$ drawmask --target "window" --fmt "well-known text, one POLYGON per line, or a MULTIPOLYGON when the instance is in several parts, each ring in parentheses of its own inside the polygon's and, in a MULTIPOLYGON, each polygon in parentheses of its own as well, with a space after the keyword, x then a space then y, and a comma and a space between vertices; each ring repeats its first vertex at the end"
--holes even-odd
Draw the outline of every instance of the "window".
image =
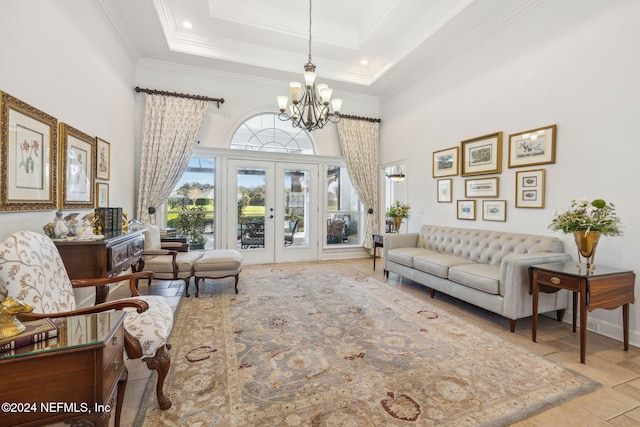
POLYGON ((360 244, 359 228, 358 224, 361 217, 361 204, 347 172, 346 167, 328 165, 327 170, 327 237, 326 241, 327 245, 350 244, 360 244))
POLYGON ((194 239, 200 241, 195 243, 203 243, 205 248, 213 248, 215 239, 214 230, 215 210, 215 162, 214 158, 192 157, 185 172, 171 194, 167 202, 167 228, 174 229, 179 234, 189 238, 192 244, 194 239), (204 221, 196 221, 195 229, 189 230, 192 225, 188 223, 199 216, 204 216, 204 221))
POLYGON ((236 131, 230 143, 230 148, 240 150, 262 151, 295 154, 306 154, 311 155, 315 154, 315 148, 308 133, 303 129, 293 128, 289 122, 282 121, 273 113, 265 113, 253 117, 244 122, 236 131))

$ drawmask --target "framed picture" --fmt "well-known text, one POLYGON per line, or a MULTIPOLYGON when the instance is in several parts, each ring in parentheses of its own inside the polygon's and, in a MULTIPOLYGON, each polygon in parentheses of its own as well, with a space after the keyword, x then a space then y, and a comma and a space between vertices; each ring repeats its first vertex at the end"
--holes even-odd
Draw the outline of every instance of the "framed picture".
POLYGON ((110 180, 110 144, 102 139, 97 137, 96 140, 96 179, 106 180, 110 180))
POLYGON ((516 207, 521 208, 544 208, 544 186, 545 170, 543 169, 536 170, 516 171, 516 207))
POLYGON ((96 139, 64 123, 60 123, 62 174, 62 198, 61 209, 94 208, 95 169, 95 157, 96 139))
POLYGON ((58 123, 57 119, 4 92, 0 92, 0 211, 28 211, 57 209, 57 183, 58 123))
POLYGON ((513 168, 517 167, 555 163, 556 131, 556 125, 552 125, 545 127, 526 131, 515 134, 509 135, 509 161, 508 167, 513 168))
POLYGON ((498 197, 499 191, 499 184, 498 177, 491 177, 493 178, 475 179, 465 179, 465 198, 478 197, 480 198, 485 197, 498 197))
POLYGON ((461 176, 466 176, 488 174, 501 173, 502 132, 491 134, 461 142, 461 149, 462 171, 461 176))
POLYGON ((488 221, 499 221, 506 222, 506 200, 484 200, 483 203, 482 219, 488 221))
POLYGON ((457 200, 457 219, 466 220, 475 220, 476 218, 475 214, 476 206, 476 200, 457 200))
POLYGON ((440 203, 452 203, 452 179, 437 179, 437 201, 440 203))
POLYGON ((109 207, 109 184, 101 182, 96 182, 96 207, 109 207))
POLYGON ((459 166, 458 165, 458 154, 459 150, 457 146, 434 152, 433 153, 432 177, 454 176, 458 175, 459 166))

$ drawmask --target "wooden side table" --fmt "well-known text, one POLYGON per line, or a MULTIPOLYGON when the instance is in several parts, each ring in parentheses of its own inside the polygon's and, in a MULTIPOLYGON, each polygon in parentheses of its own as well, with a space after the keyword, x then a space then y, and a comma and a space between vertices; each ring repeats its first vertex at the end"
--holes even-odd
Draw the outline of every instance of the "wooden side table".
POLYGON ((111 408, 115 407, 115 427, 119 426, 128 374, 124 361, 124 336, 123 321, 125 317, 125 311, 112 311, 100 313, 53 319, 60 327, 58 337, 0 353, 0 403, 4 403, 0 412, 0 425, 23 426, 47 425, 54 422, 66 420, 70 425, 83 425, 108 426, 111 408))
POLYGON ((628 352, 629 318, 629 304, 634 303, 634 291, 635 275, 634 271, 598 265, 594 271, 588 272, 585 266, 579 267, 573 262, 535 265, 530 267, 532 303, 532 340, 536 343, 538 303, 539 292, 554 292, 560 289, 566 289, 573 292, 573 332, 576 332, 576 326, 578 294, 580 298, 579 308, 580 314, 580 363, 585 363, 586 350, 587 312, 599 308, 612 310, 622 306, 624 345, 624 350, 628 352))
POLYGON ((384 244, 384 236, 379 234, 373 234, 373 270, 375 271, 376 266, 377 248, 383 248, 384 244))

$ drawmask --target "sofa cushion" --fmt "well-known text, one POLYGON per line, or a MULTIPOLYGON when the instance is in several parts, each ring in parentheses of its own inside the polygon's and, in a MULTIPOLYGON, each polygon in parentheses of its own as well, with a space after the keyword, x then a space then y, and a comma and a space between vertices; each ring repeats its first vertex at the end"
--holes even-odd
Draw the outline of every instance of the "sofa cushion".
POLYGON ((500 267, 484 264, 477 264, 465 264, 450 267, 448 279, 452 281, 478 290, 497 295, 499 294, 499 285, 500 267))
POLYGON ((434 252, 428 254, 415 256, 413 261, 415 269, 438 276, 442 278, 448 278, 449 271, 449 267, 465 264, 475 264, 475 263, 467 259, 447 254, 434 252))
POLYGON ((387 256, 389 261, 396 262, 396 263, 410 267, 413 267, 414 257, 422 255, 431 254, 435 254, 436 252, 426 249, 414 247, 404 247, 400 248, 396 248, 388 251, 387 256))

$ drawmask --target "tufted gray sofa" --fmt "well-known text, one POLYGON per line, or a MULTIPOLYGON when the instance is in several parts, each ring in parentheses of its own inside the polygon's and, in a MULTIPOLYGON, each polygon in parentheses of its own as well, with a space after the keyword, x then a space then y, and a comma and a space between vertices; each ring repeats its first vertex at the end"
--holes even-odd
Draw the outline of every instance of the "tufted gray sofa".
MULTIPOLYGON (((503 316, 509 319, 511 332, 515 330, 516 319, 532 316, 532 304, 529 292, 529 265, 570 261, 571 257, 563 252, 563 241, 553 237, 494 231, 423 225, 418 233, 386 234, 384 240, 384 274, 388 279, 389 271, 429 287, 433 298, 436 290, 503 316)), ((560 321, 568 303, 567 291, 562 290, 555 293, 540 293, 539 313, 555 311, 560 321)))

